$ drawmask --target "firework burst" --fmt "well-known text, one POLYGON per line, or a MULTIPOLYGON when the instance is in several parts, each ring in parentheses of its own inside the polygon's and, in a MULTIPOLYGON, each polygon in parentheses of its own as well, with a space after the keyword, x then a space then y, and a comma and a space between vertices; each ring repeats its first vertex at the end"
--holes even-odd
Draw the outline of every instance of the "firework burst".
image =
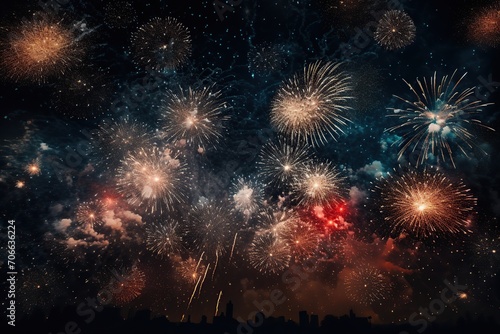
POLYGON ((342 185, 344 178, 330 163, 310 163, 303 168, 300 173, 295 176, 293 186, 294 191, 298 197, 299 203, 304 205, 321 206, 325 205, 329 203, 336 202, 340 199, 342 191, 342 185))
POLYGON ((350 98, 350 79, 344 72, 339 69, 340 63, 335 63, 318 61, 305 67, 302 74, 297 74, 290 80, 284 83, 274 98, 270 117, 272 125, 280 132, 291 138, 306 141, 314 145, 324 144, 328 141, 328 137, 336 138, 342 131, 349 121, 343 114, 351 108, 346 104, 350 98))
MULTIPOLYGON (((146 283, 146 277, 143 271, 142 271, 135 266, 130 269, 119 273, 115 270, 111 279, 107 287, 112 294, 111 297, 113 301, 116 301, 116 304, 127 304, 141 295, 146 283)), ((109 302, 106 298, 106 296, 100 296, 102 300, 109 302)), ((107 288, 100 291, 108 292, 107 288)))
POLYGON ((280 185, 290 184, 293 179, 293 176, 297 174, 313 156, 310 152, 310 146, 305 143, 298 143, 292 144, 281 138, 280 138, 277 144, 271 142, 266 144, 261 151, 259 159, 260 174, 273 183, 280 185))
POLYGON ((310 223, 298 219, 294 219, 292 226, 286 229, 286 233, 282 233, 283 237, 289 245, 292 256, 297 260, 306 260, 313 256, 318 248, 321 235, 320 231, 310 223))
POLYGON ((201 264, 201 259, 197 260, 191 257, 190 257, 185 260, 179 259, 176 263, 175 267, 177 274, 181 277, 182 281, 189 283, 187 284, 192 284, 196 283, 206 270, 206 266, 202 263, 201 264))
POLYGON ((376 303, 381 303, 382 301, 387 299, 392 291, 392 284, 390 278, 383 274, 380 270, 369 267, 360 267, 353 269, 347 269, 347 274, 344 281, 345 290, 348 297, 353 301, 366 305, 372 305, 376 303))
POLYGON ((189 212, 189 223, 192 225, 188 232, 194 248, 201 254, 203 252, 210 258, 214 257, 217 259, 229 249, 235 233, 237 233, 238 229, 236 220, 229 207, 228 203, 206 203, 208 204, 199 205, 189 212))
POLYGON ((97 140, 93 141, 93 148, 97 154, 94 160, 96 164, 102 164, 108 167, 115 166, 125 157, 141 148, 152 146, 153 138, 146 126, 138 122, 132 121, 128 118, 117 121, 108 121, 100 124, 96 137, 97 140))
POLYGON ((146 233, 147 237, 146 242, 148 250, 161 257, 169 257, 173 255, 179 254, 182 249, 182 237, 180 234, 180 228, 177 222, 171 220, 163 223, 154 222, 146 227, 146 233))
POLYGON ((254 182, 240 178, 236 182, 233 187, 234 189, 232 197, 235 206, 235 210, 243 214, 248 217, 255 212, 258 208, 262 200, 262 191, 258 185, 254 182))
POLYGON ((496 47, 500 44, 500 3, 483 8, 476 13, 468 22, 468 36, 469 40, 480 45, 496 47))
POLYGON ((470 217, 473 213, 476 200, 462 182, 453 182, 440 172, 433 170, 426 170, 422 172, 411 170, 400 175, 394 174, 382 180, 381 184, 377 187, 381 192, 382 203, 380 207, 380 211, 386 221, 395 233, 406 232, 419 237, 434 237, 438 234, 466 233, 470 224, 470 217))
POLYGON ((134 59, 138 65, 151 67, 157 71, 161 71, 179 68, 188 59, 191 54, 191 39, 189 31, 185 26, 176 19, 171 17, 165 18, 153 18, 147 23, 141 26, 136 32, 132 34, 132 40, 134 59))
POLYGON ((427 81, 424 77, 423 83, 417 77, 417 82, 420 89, 420 93, 410 84, 406 80, 405 82, 418 100, 412 102, 398 96, 394 96, 411 106, 404 110, 391 108, 395 114, 390 116, 397 117, 402 123, 385 130, 392 132, 400 131, 404 133, 400 142, 399 159, 407 151, 420 151, 417 161, 417 165, 421 164, 432 155, 444 160, 448 157, 455 167, 451 142, 455 143, 466 156, 469 149, 478 146, 472 133, 468 130, 469 126, 477 126, 495 131, 484 125, 478 120, 470 117, 475 113, 481 112, 481 107, 492 105, 473 98, 475 88, 468 88, 461 92, 456 89, 465 76, 465 74, 452 86, 456 70, 451 77, 445 76, 438 82, 436 74, 427 81))
POLYGON ((136 152, 131 154, 122 162, 122 166, 118 170, 117 185, 119 192, 123 194, 129 204, 146 208, 149 212, 153 213, 157 211, 161 214, 164 207, 171 209, 175 203, 183 202, 185 197, 186 165, 179 160, 177 155, 173 154, 169 149, 162 151, 155 147, 149 149, 141 148, 136 152))
POLYGON ((47 18, 36 18, 31 21, 23 21, 20 26, 10 32, 8 40, 2 42, 0 54, 1 62, 3 68, 8 76, 16 80, 26 80, 30 81, 43 82, 49 77, 63 74, 76 63, 79 61, 82 54, 82 49, 76 41, 76 37, 71 30, 64 26, 61 22, 54 21, 47 18))
POLYGON ((278 273, 288 266, 291 258, 290 248, 287 242, 271 231, 265 229, 256 232, 253 240, 248 251, 249 261, 254 268, 262 272, 278 273))
POLYGON ((105 207, 103 203, 99 200, 91 200, 93 201, 88 201, 80 203, 77 208, 76 213, 76 221, 83 224, 87 224, 93 226, 102 222, 102 218, 105 211, 105 207))
POLYGON ((205 88, 201 90, 193 90, 190 86, 186 92, 182 90, 178 93, 169 92, 166 105, 162 110, 162 118, 166 123, 163 129, 165 137, 170 140, 174 140, 179 141, 184 140, 188 143, 203 148, 207 146, 215 146, 222 137, 225 124, 229 120, 229 115, 224 115, 224 111, 228 109, 227 104, 220 99, 220 92, 211 92, 211 88, 205 88))
POLYGON ((26 165, 25 169, 27 173, 31 176, 36 176, 40 175, 41 171, 41 168, 39 159, 35 159, 27 165, 26 165))
POLYGON ((414 41, 416 28, 412 20, 405 12, 398 10, 392 10, 385 13, 378 23, 375 33, 375 39, 379 45, 383 46, 386 50, 394 50, 403 48, 409 45, 414 41))

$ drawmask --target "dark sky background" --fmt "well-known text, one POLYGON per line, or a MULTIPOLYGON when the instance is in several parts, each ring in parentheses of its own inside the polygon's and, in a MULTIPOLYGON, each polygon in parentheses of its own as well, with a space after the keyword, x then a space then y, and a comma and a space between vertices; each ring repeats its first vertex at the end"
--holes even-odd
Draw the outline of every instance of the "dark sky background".
MULTIPOLYGON (((230 299, 235 305, 235 315, 245 319, 273 289, 281 289, 287 301, 275 308, 273 315, 296 319, 300 309, 317 314, 346 314, 350 308, 378 323, 404 322, 420 307, 427 307, 455 277, 468 288, 436 320, 444 322, 464 314, 493 316, 500 321, 499 228, 500 203, 498 170, 499 138, 499 91, 486 89, 483 82, 499 82, 499 46, 480 45, 466 33, 475 14, 496 1, 454 1, 452 8, 449 1, 401 1, 402 7, 416 24, 415 42, 399 51, 386 51, 369 36, 365 47, 352 54, 344 51, 347 44, 356 45, 360 32, 391 6, 385 0, 354 0, 335 8, 339 0, 243 1, 219 17, 212 1, 120 1, 131 5, 133 15, 118 28, 116 13, 109 10, 108 1, 72 1, 50 13, 69 26, 84 22, 87 27, 79 45, 86 51, 82 63, 64 74, 47 80, 44 84, 17 82, 2 74, 0 85, 2 156, 0 213, 2 226, 1 247, 5 250, 7 220, 15 219, 17 236, 18 308, 24 315, 39 307, 47 311, 54 306, 76 304, 95 296, 107 286, 116 271, 126 275, 131 269, 143 272, 145 285, 136 298, 120 305, 124 311, 148 308, 176 322, 189 313, 196 322, 202 314, 213 315, 220 295, 220 312, 230 299), (314 257, 315 269, 305 275, 303 262, 293 258, 289 266, 275 273, 258 272, 248 260, 248 250, 259 222, 259 212, 276 207, 282 190, 264 181, 259 173, 258 154, 265 143, 278 137, 269 120, 270 105, 281 83, 315 60, 342 61, 353 81, 350 120, 339 139, 311 149, 319 159, 333 162, 345 178, 342 203, 325 210, 326 217, 318 217, 313 210, 285 202, 322 233, 314 257), (475 131, 473 141, 489 155, 474 151, 469 158, 455 150, 456 169, 449 164, 430 161, 452 180, 462 180, 478 200, 468 235, 443 234, 423 239, 406 234, 392 235, 379 211, 380 199, 374 190, 379 178, 409 159, 398 160, 394 134, 383 131, 398 120, 386 117, 389 107, 404 107, 392 94, 412 100, 413 96, 403 80, 416 84, 415 78, 451 75, 456 68, 458 77, 467 72, 459 88, 478 87, 478 92, 490 92, 487 102, 494 102, 476 117, 496 131, 475 131), (120 120, 127 116, 130 123, 144 124, 152 135, 162 129, 159 114, 166 90, 191 86, 199 87, 214 85, 231 108, 229 122, 219 143, 202 154, 186 147, 180 150, 191 175, 186 201, 165 212, 152 214, 126 202, 115 185, 120 161, 103 161, 114 154, 94 135, 104 119, 120 120), (213 271, 215 260, 202 257, 200 270, 211 264, 204 282, 188 303, 196 283, 182 275, 182 270, 200 258, 200 249, 193 245, 180 253, 161 258, 146 248, 146 227, 171 219, 187 226, 191 218, 188 214, 200 200, 223 201, 227 211, 232 210, 235 184, 240 177, 250 178, 263 195, 256 212, 249 218, 234 212, 230 219, 240 225, 246 220, 237 237, 231 260, 229 247, 213 271), (175 17, 191 31, 192 55, 178 71, 153 72, 135 64, 131 53, 131 34, 153 17, 175 17), (76 213, 81 203, 99 199, 108 207, 95 231, 76 221, 76 213), (382 287, 374 283, 370 293, 353 292, 345 286, 364 267, 373 267, 385 274, 382 287), (253 71, 255 50, 275 46, 278 69, 264 73, 253 71), (80 77, 93 85, 89 92, 72 91, 70 84, 80 77), (24 168, 37 158, 42 173, 30 176, 24 168), (300 278, 296 290, 289 277, 300 278), (334 220, 338 227, 328 227, 327 220, 334 220)), ((9 37, 8 33, 36 11, 48 11, 34 1, 3 1, 1 19, 3 49, 9 37)), ((6 270, 6 253, 2 251, 1 267, 6 270)))

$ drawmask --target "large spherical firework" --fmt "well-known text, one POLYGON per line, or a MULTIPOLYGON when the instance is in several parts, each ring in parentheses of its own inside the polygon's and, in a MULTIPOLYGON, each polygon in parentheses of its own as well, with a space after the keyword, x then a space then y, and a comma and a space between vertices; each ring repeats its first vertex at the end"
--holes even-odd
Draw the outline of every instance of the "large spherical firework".
POLYGON ((163 129, 165 137, 170 140, 174 140, 179 141, 184 140, 188 143, 203 148, 216 145, 222 136, 229 116, 224 114, 228 108, 225 102, 220 99, 220 92, 211 92, 211 89, 207 87, 201 90, 193 90, 190 86, 186 92, 182 90, 178 93, 169 92, 166 104, 161 111, 161 115, 165 125, 163 129))
POLYGON ((345 269, 347 272, 344 282, 345 290, 348 297, 355 302, 366 305, 372 305, 376 303, 380 303, 389 298, 392 291, 392 284, 390 278, 377 269, 364 266, 366 267, 362 267, 351 269, 345 269))
POLYGON ((20 26, 10 30, 7 41, 2 41, 0 55, 2 66, 8 76, 17 80, 26 80, 30 81, 43 82, 49 77, 63 74, 71 67, 80 60, 82 53, 82 48, 77 42, 73 32, 59 21, 51 20, 47 18, 36 18, 31 21, 23 21, 20 26))
POLYGON ((272 103, 271 122, 280 132, 293 139, 299 139, 307 141, 315 145, 327 143, 329 137, 334 138, 341 133, 349 120, 343 115, 351 108, 346 104, 351 97, 350 93, 351 89, 349 83, 350 79, 344 72, 339 69, 340 63, 335 63, 318 61, 305 67, 303 74, 297 74, 290 80, 284 83, 277 93, 272 103))
POLYGON ((142 148, 151 146, 153 137, 148 128, 144 124, 130 120, 129 118, 116 121, 112 120, 103 122, 99 127, 95 138, 92 142, 92 151, 97 155, 93 158, 93 162, 98 165, 103 165, 107 167, 113 167, 119 163, 123 158, 136 151, 142 148))
POLYGON ((126 304, 140 296, 146 284, 146 280, 144 272, 134 266, 130 269, 121 272, 117 271, 113 271, 113 275, 107 287, 101 291, 111 292, 112 296, 100 296, 105 302, 113 302, 116 304, 126 304), (111 300, 108 300, 104 297, 111 297, 111 300))
POLYGON ((500 5, 498 2, 497 4, 487 7, 481 9, 475 13, 468 22, 468 36, 469 40, 480 45, 495 47, 500 44, 500 5))
POLYGON ((400 49, 409 45, 414 41, 416 28, 412 20, 405 12, 398 10, 391 10, 384 14, 378 23, 375 33, 375 39, 379 45, 383 46, 385 49, 390 50, 400 49))
POLYGON ((200 253, 204 252, 209 259, 217 258, 228 251, 235 234, 239 229, 237 221, 231 211, 229 203, 208 203, 197 206, 189 212, 189 224, 191 225, 187 233, 194 249, 200 253))
POLYGON ((141 26, 136 32, 132 34, 132 46, 134 59, 139 65, 149 67, 159 71, 178 68, 186 61, 191 54, 191 39, 189 31, 185 26, 176 19, 171 17, 165 18, 153 18, 147 23, 141 26))
POLYGON ((76 215, 76 221, 82 224, 87 224, 93 226, 94 224, 98 224, 102 222, 104 211, 105 213, 105 207, 100 200, 91 200, 93 201, 88 201, 80 203, 77 208, 76 215))
POLYGON ((234 206, 235 210, 247 216, 249 216, 255 212, 258 208, 262 201, 262 191, 258 185, 254 182, 243 178, 239 178, 236 182, 233 187, 233 191, 232 200, 234 202, 234 206))
POLYGON ((152 213, 159 211, 161 213, 164 208, 171 209, 174 204, 184 201, 185 196, 187 172, 185 164, 179 160, 178 155, 174 154, 168 149, 163 151, 155 147, 147 149, 145 148, 140 149, 134 153, 129 154, 123 161, 121 166, 118 170, 117 185, 119 192, 123 194, 129 204, 136 206, 143 207, 147 210, 152 213))
POLYGON ((380 211, 385 221, 395 233, 405 232, 418 237, 434 237, 440 234, 467 233, 476 200, 462 182, 453 182, 440 172, 435 170, 417 171, 410 170, 399 175, 395 174, 384 179, 377 187, 381 192, 381 200, 380 211))
POLYGON ((411 101, 395 96, 410 106, 405 109, 388 108, 394 111, 394 115, 389 115, 399 119, 401 123, 386 130, 393 132, 399 131, 403 134, 400 143, 399 159, 407 151, 419 153, 416 165, 421 164, 431 156, 435 156, 439 159, 446 160, 448 156, 454 166, 452 143, 458 146, 461 152, 465 154, 472 148, 476 147, 475 138, 468 128, 472 125, 494 130, 482 124, 479 120, 470 117, 475 113, 481 112, 481 108, 490 105, 490 103, 484 103, 480 100, 472 98, 476 88, 469 88, 459 92, 457 87, 465 76, 465 74, 454 84, 452 83, 456 70, 451 77, 445 76, 438 82, 436 74, 427 81, 425 77, 422 83, 417 77, 417 82, 420 89, 420 93, 412 85, 404 81, 415 95, 416 101, 411 101))
POLYGON ((288 266, 291 258, 290 248, 287 242, 271 231, 265 229, 256 232, 253 240, 248 251, 249 261, 254 268, 260 271, 274 273, 280 272, 288 266))
POLYGON ((276 144, 272 142, 268 143, 263 147, 259 157, 259 172, 268 180, 279 185, 287 185, 291 183, 294 175, 296 175, 313 156, 310 152, 310 146, 305 143, 289 143, 283 139, 279 139, 278 143, 276 144))
POLYGON ((165 223, 160 223, 156 222, 149 224, 146 228, 146 233, 147 237, 146 241, 148 250, 161 257, 169 257, 173 255, 179 254, 182 248, 182 237, 180 228, 177 222, 169 220, 165 223))
POLYGON ((293 189, 298 198, 300 204, 315 206, 321 206, 336 202, 340 199, 342 192, 342 184, 344 179, 334 166, 329 163, 309 163, 302 169, 300 173, 295 176, 293 185, 293 189))

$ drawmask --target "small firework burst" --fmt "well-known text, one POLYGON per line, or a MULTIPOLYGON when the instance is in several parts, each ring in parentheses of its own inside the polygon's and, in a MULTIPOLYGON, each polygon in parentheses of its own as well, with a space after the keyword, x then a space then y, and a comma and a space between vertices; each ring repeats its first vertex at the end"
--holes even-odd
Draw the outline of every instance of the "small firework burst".
POLYGON ((33 160, 33 161, 26 165, 25 169, 27 173, 31 176, 36 176, 40 175, 41 171, 40 161, 37 159, 33 160))
POLYGON ((225 102, 220 98, 221 92, 212 92, 210 87, 206 87, 201 90, 195 90, 190 87, 186 91, 182 90, 178 93, 169 92, 165 106, 161 110, 162 121, 165 121, 164 134, 167 139, 178 141, 184 140, 188 143, 198 147, 215 146, 222 137, 229 116, 223 113, 229 108, 225 102))
POLYGON ((235 210, 239 212, 244 214, 245 216, 249 216, 255 212, 258 208, 262 200, 262 191, 260 187, 254 182, 250 180, 246 180, 243 178, 239 178, 236 182, 233 187, 233 191, 232 200, 234 202, 234 206, 235 210))
POLYGON ((248 57, 249 69, 252 75, 267 76, 281 70, 287 64, 286 57, 286 52, 281 45, 269 45, 265 44, 263 45, 255 46, 249 51, 247 57, 248 57))
POLYGON ((128 1, 120 0, 107 3, 104 9, 104 20, 107 25, 111 28, 123 29, 128 27, 137 20, 137 13, 132 4, 128 1))
POLYGON ((156 146, 148 149, 142 148, 135 152, 128 155, 126 159, 122 161, 122 165, 118 170, 118 174, 117 183, 118 191, 124 195, 128 203, 135 206, 143 207, 151 213, 159 212, 161 214, 164 208, 171 209, 175 203, 183 202, 185 197, 186 185, 186 167, 184 163, 180 161, 178 155, 174 154, 168 149, 161 151, 156 146))
POLYGON ((412 19, 405 12, 398 10, 392 10, 385 13, 378 23, 375 33, 375 39, 379 45, 383 46, 386 50, 394 50, 403 48, 409 45, 414 41, 416 29, 412 19))
POLYGON ((65 279, 64 274, 60 272, 56 272, 54 268, 46 266, 44 267, 35 267, 25 268, 20 271, 17 285, 18 289, 16 292, 16 306, 19 302, 19 308, 21 312, 28 316, 33 311, 37 309, 43 309, 46 313, 52 308, 57 298, 63 294, 64 284, 65 279))
POLYGON ((400 131, 404 133, 400 142, 399 159, 406 152, 420 151, 416 165, 424 163, 431 155, 443 160, 449 158, 454 166, 452 142, 467 156, 467 151, 475 147, 479 148, 475 141, 474 135, 469 131, 468 126, 474 126, 494 130, 484 125, 478 120, 471 117, 474 113, 479 113, 481 108, 492 104, 473 98, 475 88, 468 88, 461 92, 456 89, 466 74, 460 77, 453 86, 453 79, 457 71, 455 70, 451 77, 445 76, 438 82, 436 72, 428 81, 424 78, 422 83, 417 77, 417 82, 420 89, 420 93, 405 80, 405 82, 418 100, 413 102, 398 96, 394 96, 411 106, 404 110, 391 108, 395 114, 390 116, 398 118, 402 123, 385 130, 392 132, 400 131))
POLYGON ((158 71, 162 71, 179 68, 188 59, 191 54, 191 39, 189 31, 185 26, 176 19, 171 17, 164 18, 153 18, 147 23, 141 26, 136 32, 132 34, 132 44, 134 59, 138 65, 150 67, 158 71))
POLYGON ((254 268, 262 272, 276 273, 285 269, 289 264, 291 257, 290 247, 286 241, 271 231, 264 229, 256 232, 248 250, 249 262, 254 268))
POLYGON ((468 29, 468 39, 471 41, 480 45, 496 47, 500 44, 500 4, 499 3, 483 8, 476 12, 469 20, 467 25, 468 29))
POLYGON ((25 187, 25 182, 22 180, 17 180, 15 186, 16 188, 21 189, 25 187))
POLYGON ((146 285, 146 277, 143 271, 142 271, 135 266, 122 272, 113 271, 113 276, 105 289, 100 291, 111 292, 111 296, 100 296, 101 299, 107 302, 115 302, 115 304, 127 304, 141 295, 146 285), (111 297, 111 300, 106 299, 111 297))
POLYGON ((193 246, 200 254, 204 252, 210 259, 219 258, 222 254, 226 253, 230 246, 234 236, 238 231, 238 226, 237 221, 229 208, 231 206, 227 203, 209 203, 195 206, 189 213, 189 223, 191 224, 188 233, 193 246))
POLYGON ((372 305, 376 303, 381 304, 390 297, 392 290, 392 284, 390 278, 379 270, 368 266, 351 269, 345 269, 347 272, 344 282, 345 290, 347 295, 352 301, 367 305, 372 305))
POLYGON ((128 118, 123 119, 116 121, 115 120, 100 123, 95 142, 93 140, 93 148, 97 155, 93 160, 98 164, 102 164, 108 167, 112 167, 119 163, 121 159, 142 148, 151 146, 153 142, 153 137, 147 127, 141 123, 133 121, 128 118))
POLYGON ((202 276, 206 269, 206 267, 202 262, 201 264, 201 259, 197 260, 191 257, 190 257, 185 260, 179 259, 175 266, 176 271, 180 276, 183 281, 189 284, 193 284, 197 282, 201 275, 202 276))
POLYGON ((182 248, 182 237, 180 234, 180 228, 177 222, 170 220, 165 223, 160 223, 156 222, 149 224, 146 228, 147 239, 146 240, 148 250, 161 257, 169 257, 173 255, 179 254, 182 248))
POLYGON ((435 237, 441 234, 465 233, 469 231, 470 218, 474 211, 476 200, 462 182, 453 182, 440 172, 435 170, 429 170, 419 171, 411 170, 400 175, 396 173, 385 178, 377 188, 380 192, 382 203, 380 207, 380 211, 386 221, 395 233, 405 232, 418 237, 435 237))
POLYGON ((1 43, 0 57, 2 66, 8 76, 16 80, 23 80, 39 82, 43 82, 49 77, 63 74, 80 60, 83 52, 81 46, 77 42, 76 37, 71 30, 63 25, 61 21, 52 20, 47 18, 37 17, 31 21, 23 21, 20 25, 11 31, 7 40, 1 43))
POLYGON ((342 193, 342 185, 344 178, 336 168, 329 163, 309 163, 302 169, 300 173, 295 176, 293 186, 294 191, 298 197, 299 203, 304 205, 321 206, 333 203, 338 202, 342 193))
POLYGON ((271 142, 266 144, 262 149, 259 160, 260 174, 272 183, 275 183, 279 185, 288 185, 292 182, 293 178, 305 165, 309 161, 313 158, 313 154, 310 151, 310 146, 306 143, 288 143, 285 139, 280 138, 277 144, 271 142))
POLYGON ((279 132, 293 139, 306 141, 314 145, 325 144, 329 137, 335 139, 342 131, 349 121, 343 114, 351 108, 346 104, 351 98, 350 79, 347 74, 340 70, 340 63, 335 63, 318 61, 305 67, 302 74, 297 74, 281 86, 273 100, 270 117, 272 125, 276 127, 279 132))
POLYGON ((306 260, 313 256, 318 248, 321 235, 320 231, 312 224, 295 218, 293 225, 286 229, 287 233, 282 233, 283 237, 290 247, 291 255, 297 260, 306 260))
POLYGON ((76 212, 76 221, 82 224, 87 224, 93 226, 102 222, 103 215, 105 211, 105 207, 103 203, 99 200, 93 200, 89 201, 83 202, 78 205, 76 212))

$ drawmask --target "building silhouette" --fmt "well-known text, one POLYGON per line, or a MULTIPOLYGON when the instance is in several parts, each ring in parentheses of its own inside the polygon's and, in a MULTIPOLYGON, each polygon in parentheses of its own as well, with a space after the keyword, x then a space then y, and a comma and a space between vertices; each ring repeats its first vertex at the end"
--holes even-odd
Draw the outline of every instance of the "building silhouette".
MULTIPOLYGON (((30 315, 18 320, 15 328, 9 328, 8 333, 39 333, 58 334, 62 333, 105 334, 113 333, 126 334, 236 334, 272 334, 276 333, 291 334, 352 334, 377 333, 399 334, 404 331, 410 333, 417 333, 418 328, 407 324, 373 325, 369 317, 358 317, 353 310, 342 316, 327 315, 320 321, 318 314, 310 314, 305 310, 299 312, 299 324, 282 316, 276 317, 267 317, 261 312, 256 312, 255 319, 246 321, 238 317, 239 321, 234 318, 234 305, 230 300, 226 305, 225 311, 213 317, 213 321, 209 324, 207 317, 203 315, 199 323, 192 322, 190 315, 185 322, 175 323, 170 321, 165 317, 152 317, 151 310, 141 310, 134 312, 130 312, 126 318, 121 316, 120 309, 115 307, 104 307, 91 318, 87 318, 88 322, 76 317, 78 306, 54 307, 47 316, 40 310, 33 311, 30 315)), ((425 334, 450 333, 450 332, 467 333, 500 334, 500 327, 493 317, 487 318, 483 316, 473 317, 469 315, 459 319, 457 323, 442 324, 436 323, 429 323, 425 330, 425 334)))

